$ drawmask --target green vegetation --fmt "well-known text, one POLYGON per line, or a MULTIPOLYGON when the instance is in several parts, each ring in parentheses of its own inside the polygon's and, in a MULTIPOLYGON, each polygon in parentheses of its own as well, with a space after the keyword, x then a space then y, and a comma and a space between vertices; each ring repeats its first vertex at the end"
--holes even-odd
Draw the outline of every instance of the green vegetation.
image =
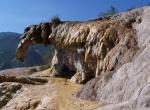
POLYGON ((136 9, 136 7, 132 7, 128 9, 127 10, 127 11, 131 11, 135 9, 136 9))
POLYGON ((101 12, 98 17, 105 18, 111 17, 112 16, 118 13, 118 10, 113 6, 111 6, 110 9, 109 9, 105 12, 101 12))
POLYGON ((51 21, 52 25, 56 26, 60 24, 61 22, 60 18, 57 16, 55 16, 51 18, 51 21))

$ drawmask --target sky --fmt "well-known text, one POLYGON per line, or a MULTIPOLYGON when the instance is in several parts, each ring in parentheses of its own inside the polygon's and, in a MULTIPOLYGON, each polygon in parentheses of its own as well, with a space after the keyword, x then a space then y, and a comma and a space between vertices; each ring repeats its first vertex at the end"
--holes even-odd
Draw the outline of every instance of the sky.
POLYGON ((58 16, 63 20, 78 20, 83 21, 92 19, 96 18, 99 14, 101 12, 103 12, 107 10, 112 6, 116 7, 120 13, 132 7, 141 7, 149 3, 150 3, 150 0, 0 0, 0 32, 14 32, 21 33, 23 32, 25 27, 33 24, 37 24, 41 22, 48 21, 54 16, 58 16))

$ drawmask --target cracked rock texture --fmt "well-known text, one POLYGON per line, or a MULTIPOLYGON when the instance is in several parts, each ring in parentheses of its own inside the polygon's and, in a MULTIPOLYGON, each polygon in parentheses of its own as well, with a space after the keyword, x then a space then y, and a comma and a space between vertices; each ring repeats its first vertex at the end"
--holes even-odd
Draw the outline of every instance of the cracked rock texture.
POLYGON ((56 49, 55 54, 51 63, 52 65, 51 71, 54 76, 68 77, 71 78, 71 81, 79 83, 84 83, 93 78, 99 76, 108 72, 114 72, 124 64, 130 62, 139 49, 137 41, 137 35, 135 30, 132 25, 140 19, 132 18, 128 20, 121 18, 110 19, 106 19, 93 21, 81 22, 70 22, 64 21, 54 26, 54 22, 42 23, 37 25, 33 25, 29 27, 27 27, 22 35, 20 44, 19 44, 17 49, 16 56, 19 60, 24 60, 28 49, 30 45, 40 44, 49 45, 54 45, 55 49, 56 49))
POLYGON ((96 110, 149 110, 150 108, 150 26, 150 7, 145 7, 143 8, 137 9, 130 12, 123 13, 117 16, 117 19, 126 19, 124 20, 130 21, 130 19, 134 19, 136 22, 133 23, 133 27, 136 31, 137 37, 137 41, 139 49, 139 50, 132 60, 132 61, 122 65, 121 67, 108 78, 108 73, 93 80, 87 83, 85 87, 83 87, 81 91, 76 95, 78 95, 83 98, 100 100, 105 102, 106 104, 105 106, 97 108, 96 110), (86 92, 88 88, 89 92, 86 92))
POLYGON ((0 83, 0 108, 1 108, 7 104, 7 102, 8 102, 16 95, 17 95, 19 90, 21 89, 22 85, 18 83, 0 83))

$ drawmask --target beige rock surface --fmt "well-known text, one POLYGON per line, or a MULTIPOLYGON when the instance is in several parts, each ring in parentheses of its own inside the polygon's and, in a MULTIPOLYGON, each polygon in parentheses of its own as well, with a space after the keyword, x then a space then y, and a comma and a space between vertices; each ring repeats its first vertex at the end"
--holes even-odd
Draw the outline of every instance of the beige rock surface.
POLYGON ((71 83, 70 82, 69 80, 66 81, 65 79, 61 78, 56 78, 50 77, 48 78, 49 82, 47 84, 43 85, 23 85, 22 88, 22 92, 14 97, 13 99, 8 102, 6 106, 5 106, 0 110, 90 110, 95 108, 102 104, 103 103, 101 103, 94 101, 93 102, 91 101, 82 100, 78 98, 77 98, 72 94, 76 94, 74 93, 77 92, 82 85, 79 85, 71 83))
POLYGON ((83 89, 80 95, 86 97, 86 96, 91 97, 88 95, 93 94, 95 94, 94 98, 95 98, 108 104, 105 105, 105 106, 97 108, 96 110, 149 110, 150 108, 150 84, 149 86, 150 78, 150 27, 149 29, 150 21, 150 7, 145 7, 141 9, 137 9, 130 12, 125 13, 124 14, 119 16, 123 19, 130 20, 128 19, 133 18, 137 21, 140 17, 141 21, 139 22, 135 22, 133 26, 136 30, 137 35, 138 47, 141 49, 131 62, 127 63, 123 65, 107 79, 108 75, 105 75, 98 78, 89 82, 87 86, 83 89), (92 93, 87 94, 84 92, 88 89, 94 88, 94 92, 93 90, 92 93))
POLYGON ((18 83, 10 83, 2 82, 4 83, 0 83, 0 108, 1 108, 7 104, 11 99, 13 99, 14 96, 19 94, 20 91, 21 93, 21 89, 22 85, 18 83))
POLYGON ((60 21, 55 27, 53 22, 48 22, 30 26, 26 28, 24 32, 21 37, 21 41, 17 49, 16 56, 19 60, 23 60, 27 53, 29 46, 37 44, 54 45, 55 49, 56 49, 55 54, 51 63, 52 67, 51 71, 54 76, 67 77, 71 78, 73 76, 74 82, 85 83, 89 80, 100 75, 105 72, 114 71, 122 65, 132 60, 133 57, 139 49, 137 42, 137 36, 135 30, 132 25, 135 21, 131 19, 128 20, 119 18, 121 19, 105 19, 92 21, 82 22, 74 22, 60 21), (75 76, 81 76, 80 77, 75 76))

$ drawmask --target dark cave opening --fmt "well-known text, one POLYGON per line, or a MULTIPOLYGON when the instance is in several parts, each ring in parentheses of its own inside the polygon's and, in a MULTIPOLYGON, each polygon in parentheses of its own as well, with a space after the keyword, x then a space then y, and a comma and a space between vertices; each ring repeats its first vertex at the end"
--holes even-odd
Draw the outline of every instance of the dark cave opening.
POLYGON ((61 70, 62 74, 61 74, 63 78, 67 78, 70 79, 76 72, 76 70, 71 67, 72 68, 67 67, 69 66, 63 65, 61 70))

